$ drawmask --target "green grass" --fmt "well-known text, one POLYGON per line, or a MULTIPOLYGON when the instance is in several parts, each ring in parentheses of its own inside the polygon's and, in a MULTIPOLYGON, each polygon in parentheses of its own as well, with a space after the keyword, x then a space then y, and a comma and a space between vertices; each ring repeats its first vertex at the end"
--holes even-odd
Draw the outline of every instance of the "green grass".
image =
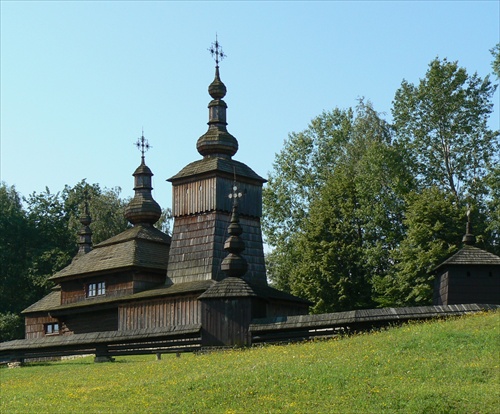
POLYGON ((492 312, 445 320, 411 324, 382 331, 334 340, 200 354, 184 354, 179 358, 167 354, 158 362, 154 356, 120 357, 114 363, 94 364, 92 358, 31 365, 18 369, 1 369, 0 413, 311 413, 498 413, 500 409, 499 332, 500 312, 492 312))

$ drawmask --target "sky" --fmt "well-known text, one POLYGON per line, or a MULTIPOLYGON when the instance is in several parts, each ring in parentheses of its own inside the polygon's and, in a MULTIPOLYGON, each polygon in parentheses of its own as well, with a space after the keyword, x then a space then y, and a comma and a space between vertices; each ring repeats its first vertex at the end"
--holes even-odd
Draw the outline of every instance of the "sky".
MULTIPOLYGON (((23 196, 49 188, 53 194, 84 179, 107 188, 121 187, 121 197, 133 196, 133 172, 140 163, 140 153, 134 145, 143 130, 152 148, 146 153, 146 162, 153 172, 153 196, 163 208, 171 207, 171 185, 166 180, 191 162, 201 158, 196 149, 196 140, 207 131, 209 97, 207 89, 214 77, 214 62, 208 50, 217 35, 226 57, 220 64, 221 78, 228 90, 226 97, 228 131, 239 140, 239 151, 233 158, 246 164, 263 177, 268 176, 288 134, 306 129, 312 119, 324 111, 355 106, 359 98, 364 97, 389 120, 392 100, 403 79, 415 84, 425 76, 429 63, 436 57, 456 61, 471 74, 477 72, 482 78, 491 73, 491 50, 500 40, 500 1, 279 1, 275 2, 59 1, 1 1, 0 5, 0 180, 15 187, 23 196)), ((499 129, 499 94, 497 90, 490 128, 499 129)))

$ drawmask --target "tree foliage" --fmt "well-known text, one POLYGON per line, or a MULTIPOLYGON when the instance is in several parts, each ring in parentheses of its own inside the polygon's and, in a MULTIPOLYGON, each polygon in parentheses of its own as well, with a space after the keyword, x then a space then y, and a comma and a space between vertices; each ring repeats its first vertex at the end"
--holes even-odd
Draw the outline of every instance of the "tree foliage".
POLYGON ((62 192, 51 193, 49 189, 39 193, 33 193, 23 200, 14 188, 2 183, 0 188, 0 319, 3 339, 13 339, 7 335, 22 332, 22 319, 18 318, 19 312, 48 293, 51 287, 47 278, 69 263, 77 251, 77 234, 81 226, 78 219, 82 212, 81 207, 84 201, 88 200, 93 221, 91 225, 94 244, 112 236, 126 229, 128 225, 122 214, 127 202, 119 198, 120 189, 101 189, 98 184, 89 185, 84 180, 73 187, 66 186, 62 192))
MULTIPOLYGON (((307 298, 315 303, 314 311, 321 312, 370 306, 373 302, 371 285, 373 276, 386 271, 390 261, 390 253, 399 243, 404 233, 401 222, 404 203, 403 196, 412 185, 412 179, 405 171, 403 160, 392 142, 390 127, 369 104, 361 101, 355 111, 334 111, 333 115, 344 115, 343 122, 334 124, 344 126, 333 133, 327 134, 317 130, 317 125, 325 125, 323 118, 331 119, 332 114, 325 113, 313 121, 309 129, 302 134, 293 134, 278 159, 286 160, 285 165, 293 164, 293 156, 299 157, 302 162, 309 157, 321 161, 312 169, 303 168, 304 174, 274 176, 273 180, 268 184, 264 198, 264 208, 276 211, 276 203, 272 196, 276 190, 287 195, 289 200, 296 194, 294 189, 301 188, 302 194, 294 201, 298 204, 306 198, 308 204, 297 217, 298 226, 290 232, 291 219, 284 227, 280 219, 272 229, 279 235, 272 240, 283 240, 284 244, 278 244, 268 258, 269 274, 273 282, 280 287, 307 298), (303 153, 303 136, 309 136, 308 148, 312 151, 317 148, 325 147, 338 157, 312 157, 303 153), (305 177, 314 187, 301 182, 305 177), (282 237, 277 230, 284 232, 282 237)), ((283 214, 287 207, 278 206, 283 214)))
POLYGON ((500 79, 500 43, 497 43, 494 48, 493 47, 490 51, 493 57, 492 65, 493 73, 496 75, 497 79, 500 79))
POLYGON ((488 75, 483 79, 476 74, 468 75, 465 69, 459 67, 457 62, 450 62, 436 58, 431 63, 424 79, 416 86, 404 80, 395 95, 392 111, 397 138, 406 147, 410 150, 410 165, 414 174, 424 187, 437 186, 452 194, 458 202, 468 196, 477 197, 485 191, 480 185, 493 160, 494 154, 498 154, 498 131, 493 132, 488 129, 487 120, 493 109, 492 95, 497 87, 490 82, 488 75))
POLYGON ((268 272, 273 284, 315 302, 313 311, 320 312, 367 307, 377 303, 384 306, 426 304, 431 301, 433 277, 429 272, 440 262, 459 248, 465 228, 467 209, 471 210, 480 247, 499 252, 500 208, 499 132, 489 130, 487 123, 493 107, 492 98, 496 87, 489 79, 469 74, 455 62, 435 58, 424 77, 416 86, 404 80, 393 98, 393 125, 388 124, 368 103, 361 101, 357 108, 325 112, 313 120, 307 129, 299 133, 291 133, 277 156, 264 193, 264 214, 263 229, 272 251, 267 255, 268 272))

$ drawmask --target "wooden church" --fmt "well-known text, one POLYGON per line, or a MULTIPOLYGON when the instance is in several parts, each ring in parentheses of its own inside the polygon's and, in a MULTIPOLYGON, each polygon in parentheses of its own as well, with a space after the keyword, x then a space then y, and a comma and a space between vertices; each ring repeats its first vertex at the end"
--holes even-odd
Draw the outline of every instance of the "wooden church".
POLYGON ((309 302, 268 286, 264 258, 260 219, 262 211, 262 185, 266 181, 246 165, 233 159, 238 149, 238 140, 227 131, 225 94, 226 88, 219 75, 219 60, 223 55, 217 42, 212 51, 216 61, 215 78, 208 89, 210 95, 208 131, 198 139, 196 146, 202 158, 191 163, 169 179, 173 187, 173 208, 174 224, 172 238, 154 227, 161 214, 161 208, 151 195, 153 174, 145 162, 144 151, 148 147, 144 135, 137 144, 142 150, 142 162, 133 174, 135 195, 124 213, 133 227, 95 246, 91 244, 90 216, 82 214, 78 254, 70 264, 50 278, 56 285, 52 292, 23 311, 26 323, 26 339, 86 334, 99 332, 103 334, 139 332, 144 336, 150 332, 196 326, 200 329, 202 346, 228 346, 249 344, 249 324, 254 318, 307 314, 309 302))

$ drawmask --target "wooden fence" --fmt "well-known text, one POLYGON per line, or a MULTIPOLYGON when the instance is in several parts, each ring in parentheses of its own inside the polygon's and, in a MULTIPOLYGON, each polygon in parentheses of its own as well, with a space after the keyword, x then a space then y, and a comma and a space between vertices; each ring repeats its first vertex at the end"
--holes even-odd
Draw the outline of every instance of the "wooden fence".
POLYGON ((0 343, 0 361, 21 360, 79 355, 94 354, 98 357, 110 357, 124 355, 131 355, 185 352, 191 352, 201 349, 201 325, 186 325, 167 328, 160 328, 125 331, 113 331, 82 334, 50 336, 43 338, 19 340, 0 343))
POLYGON ((351 332, 364 331, 385 326, 400 324, 412 320, 420 320, 445 317, 489 310, 499 309, 500 305, 462 304, 462 305, 432 306, 359 310, 326 314, 281 317, 253 320, 249 328, 251 336, 252 345, 266 343, 292 342, 320 338, 326 338, 351 332))
MULTIPOLYGON (((195 324, 168 327, 119 331, 98 332, 83 334, 47 336, 43 338, 18 340, 0 343, 0 361, 24 360, 88 354, 94 354, 99 358, 108 358, 113 356, 189 352, 202 350, 202 324, 195 324)), ((500 305, 463 304, 463 305, 433 306, 361 310, 315 315, 286 316, 263 319, 254 319, 249 328, 252 345, 301 341, 316 338, 327 338, 342 334, 404 323, 410 320, 420 320, 446 317, 484 311, 500 309, 500 305)))

